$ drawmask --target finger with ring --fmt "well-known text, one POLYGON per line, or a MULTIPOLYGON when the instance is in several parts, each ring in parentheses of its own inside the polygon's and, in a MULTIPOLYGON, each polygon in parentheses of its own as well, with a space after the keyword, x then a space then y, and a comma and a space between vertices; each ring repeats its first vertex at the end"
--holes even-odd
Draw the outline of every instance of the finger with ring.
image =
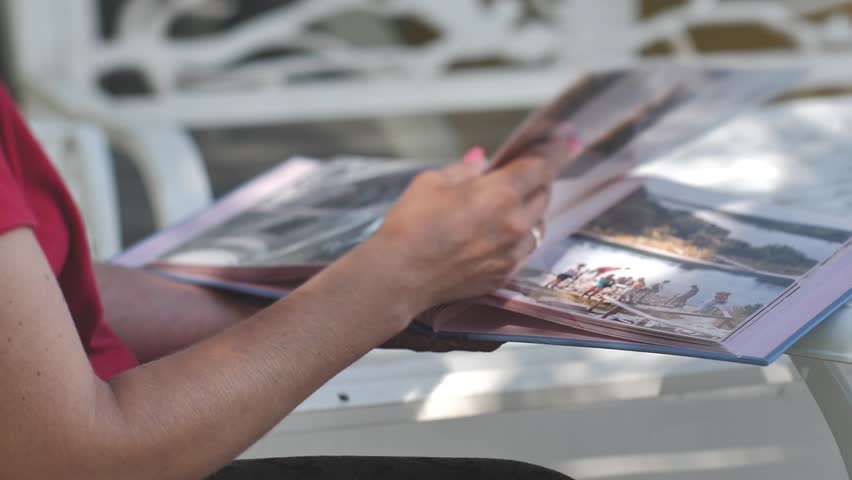
POLYGON ((530 229, 529 233, 533 237, 535 249, 537 249, 541 246, 543 235, 541 228, 539 226, 535 226, 530 229))

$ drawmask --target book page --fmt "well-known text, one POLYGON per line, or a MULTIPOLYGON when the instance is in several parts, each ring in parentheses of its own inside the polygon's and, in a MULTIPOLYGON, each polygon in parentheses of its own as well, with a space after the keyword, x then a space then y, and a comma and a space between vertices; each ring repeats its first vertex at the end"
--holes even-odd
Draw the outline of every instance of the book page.
POLYGON ((155 234, 132 246, 112 259, 112 263, 127 267, 138 268, 162 258, 168 252, 174 250, 239 215, 267 197, 277 195, 282 191, 299 192, 302 185, 321 168, 321 163, 315 160, 300 158, 294 158, 285 162, 227 195, 212 206, 181 223, 155 234))
MULTIPOLYGON (((556 218, 567 209, 574 211, 574 219, 549 227, 549 231, 560 230, 580 218, 578 205, 648 156, 677 146, 759 100, 775 93, 790 80, 789 72, 754 70, 711 70, 673 65, 653 65, 588 75, 569 88, 566 93, 531 117, 494 157, 495 166, 525 152, 533 151, 566 165, 557 182, 548 218, 556 218), (579 150, 570 142, 579 139, 579 150)), ((123 265, 138 266, 153 262, 208 267, 259 267, 316 266, 330 263, 370 236, 380 225, 384 214, 416 174, 436 164, 427 162, 389 161, 349 158, 324 162, 298 158, 253 181, 189 222, 154 237, 114 260, 123 265)), ((282 271, 270 275, 280 279, 282 271)))
POLYGON ((696 341, 722 342, 743 326, 795 290, 819 264, 834 255, 852 236, 852 225, 839 219, 820 218, 787 210, 768 209, 742 203, 731 197, 658 180, 644 179, 640 188, 627 195, 613 207, 579 229, 556 232, 530 260, 502 296, 506 308, 528 313, 550 310, 552 318, 561 314, 599 325, 609 324, 617 330, 626 326, 651 336, 665 337, 678 336, 696 341))
MULTIPOLYGON (((386 211, 405 189, 415 175, 435 165, 429 162, 411 161, 392 161, 357 158, 344 158, 326 162, 304 159, 291 160, 242 188, 193 220, 143 243, 117 259, 117 263, 134 266, 152 263, 192 266, 197 274, 202 271, 194 267, 290 267, 295 271, 305 271, 307 265, 324 265, 336 259, 367 238, 378 228, 386 211), (298 168, 299 175, 292 174, 298 168)), ((208 268, 207 272, 217 272, 219 277, 225 270, 208 268)), ((245 281, 246 271, 233 272, 245 281)), ((281 278, 281 272, 276 272, 270 277, 281 278)))
POLYGON ((800 72, 789 70, 709 69, 664 63, 639 66, 632 69, 606 71, 583 76, 554 101, 531 115, 495 154, 492 160, 495 169, 525 154, 538 154, 563 166, 561 179, 583 179, 575 187, 582 188, 625 173, 634 167, 657 157, 707 132, 739 112, 768 100, 788 87, 799 78, 800 72))

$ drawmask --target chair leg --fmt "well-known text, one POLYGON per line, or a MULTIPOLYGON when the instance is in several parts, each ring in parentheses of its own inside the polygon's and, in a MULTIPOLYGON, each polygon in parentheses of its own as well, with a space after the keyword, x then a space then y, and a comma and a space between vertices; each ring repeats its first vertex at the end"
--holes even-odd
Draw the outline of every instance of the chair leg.
POLYGON ((797 356, 790 356, 807 385, 818 405, 833 435, 844 462, 848 476, 852 471, 852 388, 837 363, 797 356))

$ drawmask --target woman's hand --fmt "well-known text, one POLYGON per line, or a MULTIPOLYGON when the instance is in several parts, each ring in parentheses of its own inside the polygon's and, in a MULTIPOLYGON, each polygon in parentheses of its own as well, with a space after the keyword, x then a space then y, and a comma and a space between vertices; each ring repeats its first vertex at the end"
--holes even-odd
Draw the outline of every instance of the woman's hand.
POLYGON ((439 339, 414 331, 407 329, 383 344, 378 348, 389 349, 399 349, 417 352, 443 353, 456 351, 473 352, 493 352, 502 346, 503 342, 458 340, 439 339))
POLYGON ((403 289, 411 294, 420 310, 439 304, 490 293, 504 285, 520 264, 536 248, 531 229, 540 223, 549 200, 550 184, 556 172, 553 165, 541 158, 533 157, 520 158, 501 168, 485 173, 486 161, 480 151, 476 156, 469 156, 463 161, 440 170, 426 172, 418 176, 386 217, 382 227, 364 246, 382 252, 382 262, 392 267, 403 289))

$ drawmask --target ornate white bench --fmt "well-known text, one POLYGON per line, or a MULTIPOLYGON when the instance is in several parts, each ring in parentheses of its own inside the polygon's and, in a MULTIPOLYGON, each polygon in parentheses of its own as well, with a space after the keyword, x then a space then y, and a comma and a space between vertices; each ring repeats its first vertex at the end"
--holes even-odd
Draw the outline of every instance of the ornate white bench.
POLYGON ((431 144, 429 152, 452 157, 459 148, 450 129, 439 121, 408 118, 408 114, 526 108, 543 103, 580 71, 632 64, 660 51, 680 60, 740 65, 810 65, 814 70, 803 87, 834 87, 847 84, 852 55, 842 48, 852 45, 852 29, 837 0, 795 0, 753 1, 688 0, 667 8, 650 9, 648 1, 550 0, 484 2, 480 0, 333 0, 283 1, 279 7, 248 17, 230 0, 132 0, 109 2, 94 0, 9 0, 6 13, 14 57, 14 73, 27 110, 91 122, 105 128, 112 142, 135 158, 151 195, 158 226, 168 225, 209 202, 210 194, 203 163, 186 129, 393 115, 383 123, 403 155, 417 156, 425 151, 418 143, 426 129, 444 140, 431 144), (749 50, 730 50, 705 39, 714 28, 726 35, 742 34, 758 43, 749 50), (135 95, 112 95, 103 85, 120 75, 135 77, 143 91, 135 95), (100 22, 102 8, 111 5, 123 6, 114 17, 100 22), (189 21, 214 27, 191 32, 178 28, 189 21))

